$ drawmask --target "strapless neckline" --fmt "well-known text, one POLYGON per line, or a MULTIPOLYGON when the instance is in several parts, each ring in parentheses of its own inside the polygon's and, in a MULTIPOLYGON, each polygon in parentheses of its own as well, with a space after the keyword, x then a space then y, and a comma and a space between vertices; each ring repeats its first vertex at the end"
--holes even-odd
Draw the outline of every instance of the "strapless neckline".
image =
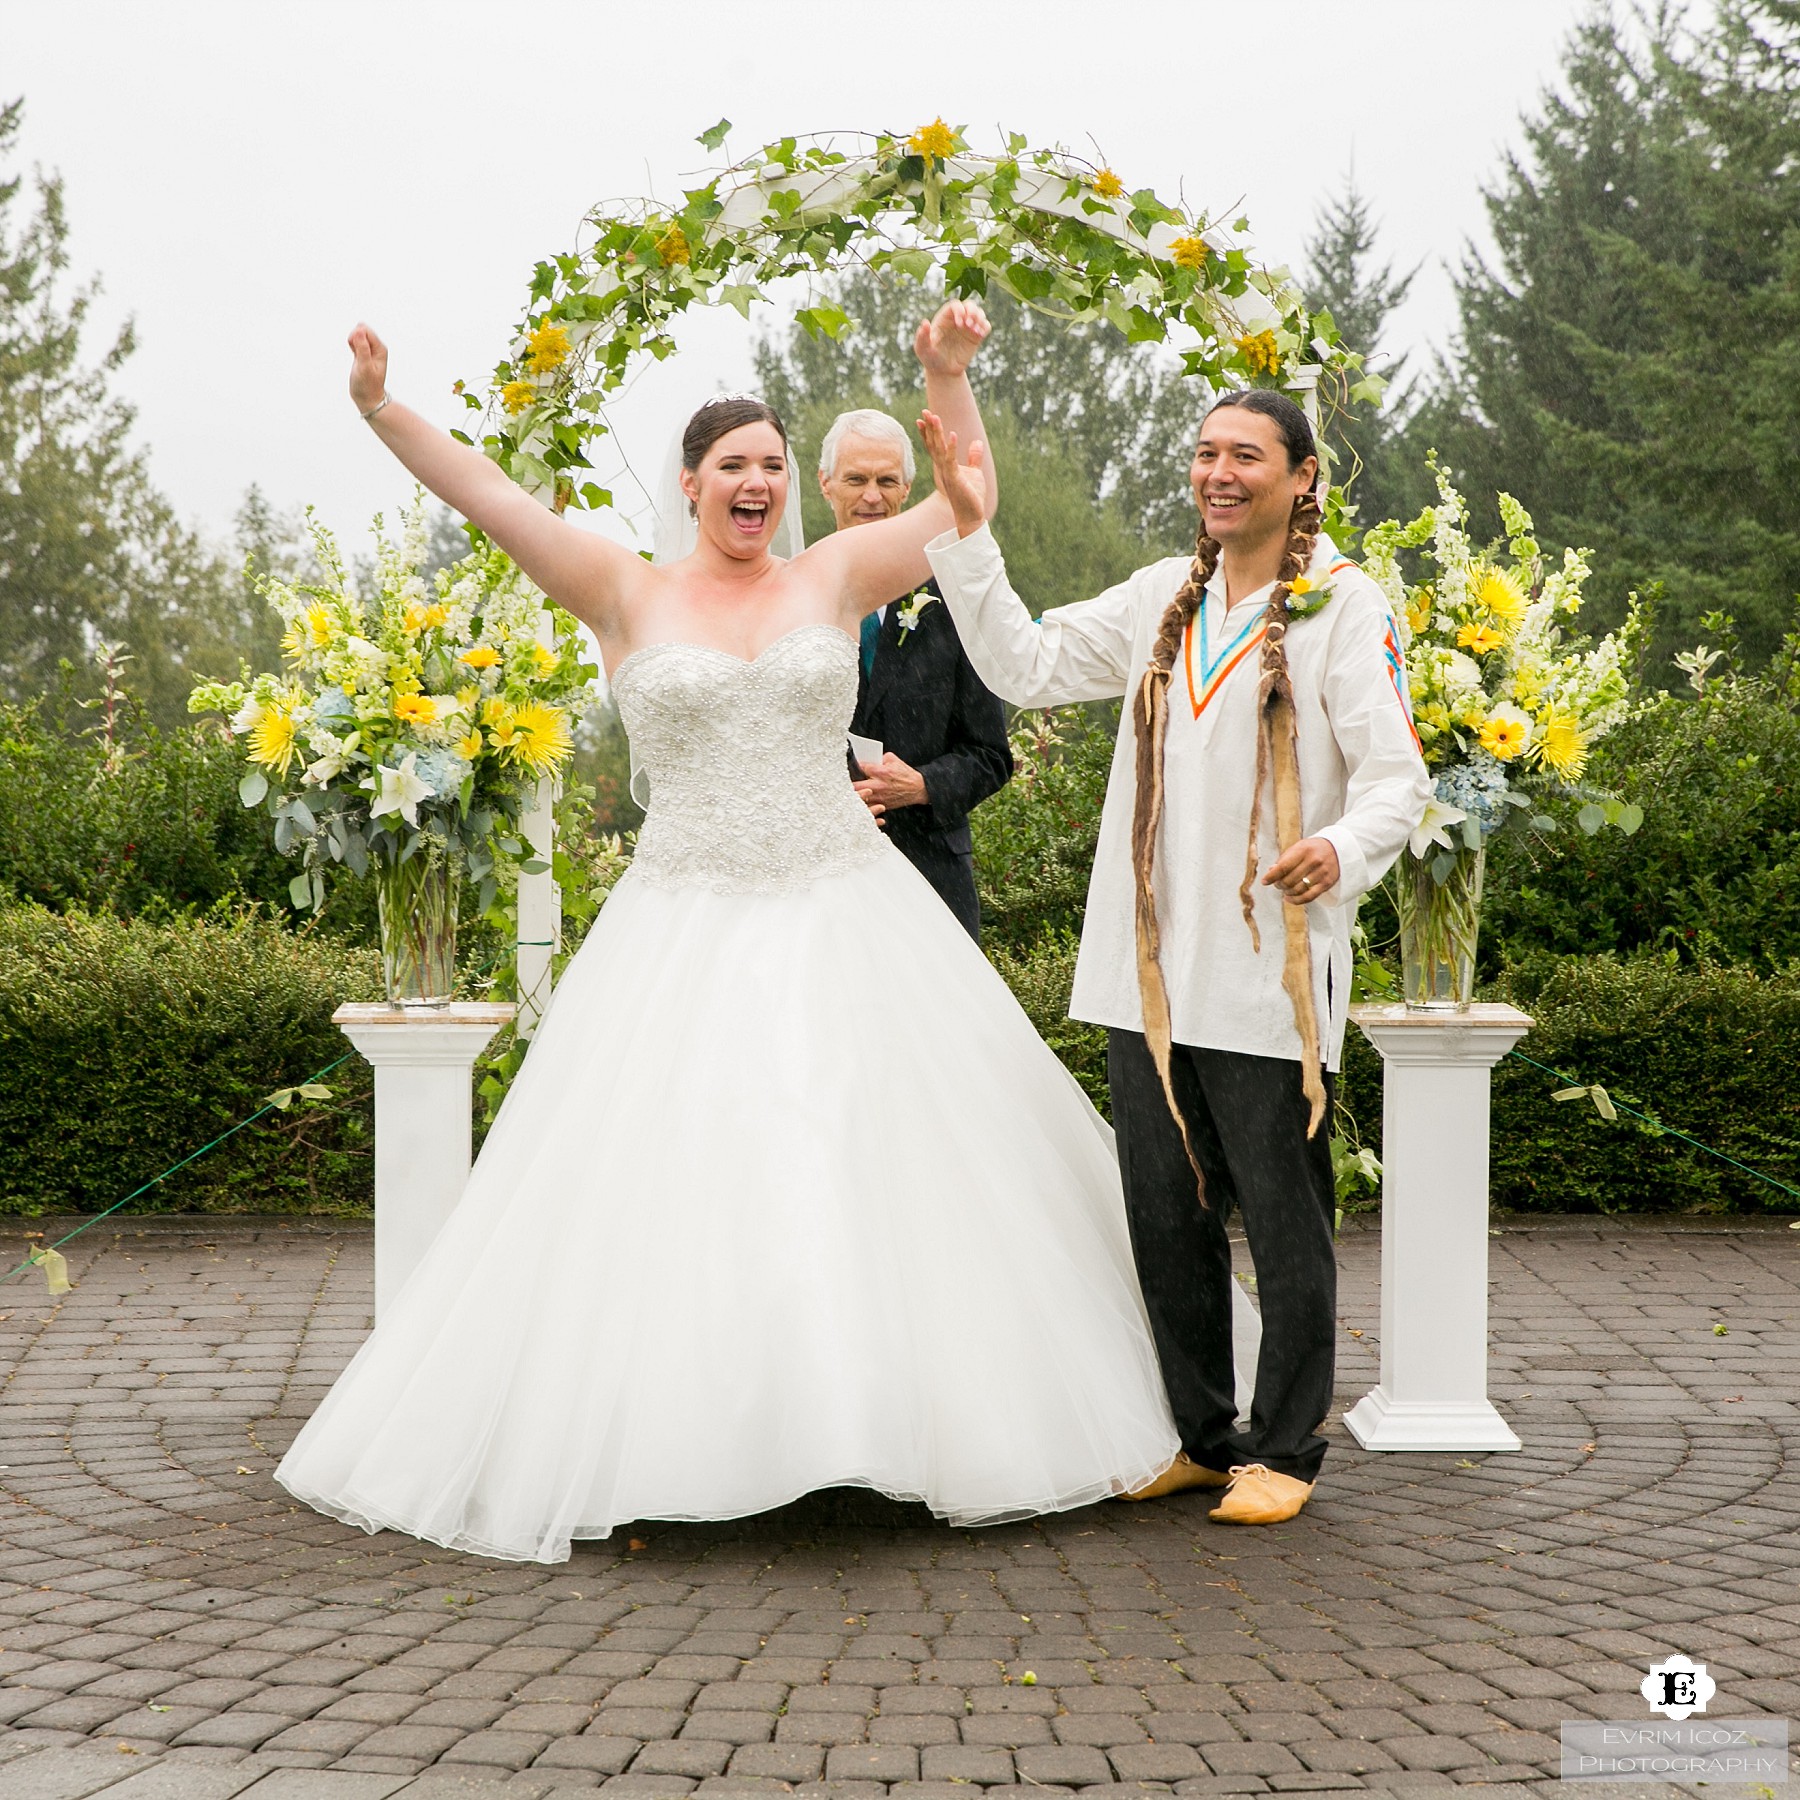
POLYGON ((792 640, 809 633, 828 632, 839 638, 854 655, 857 650, 857 642, 839 627, 828 623, 814 622, 796 627, 774 639, 753 657, 746 658, 714 646, 683 640, 664 640, 640 647, 627 655, 613 670, 608 682, 615 684, 623 673, 636 662, 660 652, 687 650, 722 659, 746 669, 754 669, 775 651, 792 640))

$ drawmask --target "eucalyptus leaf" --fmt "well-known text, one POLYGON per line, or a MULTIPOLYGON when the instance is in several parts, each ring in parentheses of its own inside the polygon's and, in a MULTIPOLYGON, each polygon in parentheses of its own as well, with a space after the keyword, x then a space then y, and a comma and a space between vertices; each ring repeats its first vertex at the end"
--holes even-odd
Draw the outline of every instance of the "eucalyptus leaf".
POLYGON ((297 798, 290 803, 288 815, 300 835, 311 837, 317 830, 317 822, 313 813, 304 800, 297 798))
POLYGON ((1624 835, 1631 836, 1641 827, 1644 819, 1643 809, 1634 803, 1623 803, 1612 822, 1624 835))
POLYGON ((242 805, 247 808, 254 808, 264 799, 270 787, 266 774, 258 768, 245 773, 239 784, 238 791, 242 805))
POLYGON ((344 861, 353 874, 360 878, 367 874, 370 864, 368 849, 360 833, 353 829, 347 833, 344 848, 344 861))
POLYGON ((1581 830, 1589 836, 1595 835, 1607 822, 1604 809, 1596 803, 1590 802, 1581 807, 1577 815, 1577 822, 1581 830))
POLYGON ((290 882, 288 891, 291 904, 298 910, 308 910, 311 904, 313 876, 303 872, 293 877, 290 882))

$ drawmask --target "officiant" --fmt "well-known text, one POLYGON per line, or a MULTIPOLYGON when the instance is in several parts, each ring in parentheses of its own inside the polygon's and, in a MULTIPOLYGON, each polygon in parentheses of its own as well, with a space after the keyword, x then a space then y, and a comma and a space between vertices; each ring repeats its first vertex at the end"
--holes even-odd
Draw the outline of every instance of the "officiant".
MULTIPOLYGON (((971 809, 1003 787, 1014 772, 1002 702, 977 677, 933 581, 863 618, 859 694, 851 732, 883 746, 878 759, 862 763, 852 751, 851 772, 857 792, 878 814, 894 843, 935 889, 970 934, 978 939, 980 923, 969 822, 971 809)), ((862 408, 838 416, 824 437, 819 460, 819 484, 839 530, 895 516, 907 503, 915 471, 914 449, 904 428, 886 413, 862 408)))

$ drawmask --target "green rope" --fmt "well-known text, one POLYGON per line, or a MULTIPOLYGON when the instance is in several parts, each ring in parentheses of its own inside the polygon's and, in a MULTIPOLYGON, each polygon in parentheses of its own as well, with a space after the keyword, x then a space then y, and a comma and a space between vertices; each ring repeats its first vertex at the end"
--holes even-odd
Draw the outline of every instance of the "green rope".
MULTIPOLYGON (((1608 1097, 1615 1110, 1642 1121, 1659 1132, 1673 1137, 1716 1158, 1800 1201, 1799 1190, 1675 1128, 1668 1126, 1624 1103, 1608 1093, 1608 1097)), ((1516 1048, 1507 1054, 1556 1078, 1567 1086, 1585 1087, 1590 1085, 1540 1062, 1516 1048)))
MULTIPOLYGON (((267 1113, 277 1109, 271 1100, 209 1142, 48 1246, 43 1246, 0 1279, 0 1285, 37 1266, 36 1258, 44 1248, 56 1250, 201 1157, 267 1113)), ((317 1082, 353 1057, 356 1052, 348 1051, 295 1087, 317 1082)), ((494 966, 506 953, 502 952, 468 974, 467 979, 475 979, 494 966)), ((556 947, 556 940, 523 940, 514 947, 556 947)))
MULTIPOLYGON (((46 1248, 56 1249, 100 1222, 104 1218, 181 1170, 265 1114, 277 1109, 271 1100, 177 1163, 159 1174, 46 1248)), ((355 1051, 345 1053, 308 1078, 308 1082, 316 1082, 350 1059, 355 1051)), ((1 1284, 36 1266, 35 1259, 43 1247, 0 1279, 1 1284)))

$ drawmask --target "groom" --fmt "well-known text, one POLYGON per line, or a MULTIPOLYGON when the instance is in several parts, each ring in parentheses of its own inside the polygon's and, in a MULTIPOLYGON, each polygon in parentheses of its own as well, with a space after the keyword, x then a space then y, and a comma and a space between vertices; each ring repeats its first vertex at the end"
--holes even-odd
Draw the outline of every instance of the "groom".
POLYGON ((1184 1454, 1134 1499, 1194 1488, 1228 1489, 1210 1517, 1226 1524, 1269 1524, 1294 1517, 1309 1499, 1327 1448, 1319 1429, 1332 1404, 1336 1329, 1333 1183, 1327 1118, 1344 1032, 1355 901, 1383 876, 1423 814, 1431 789, 1408 713, 1394 625, 1380 587, 1339 555, 1320 527, 1317 447, 1308 418, 1286 394, 1253 390, 1221 396, 1204 420, 1189 476, 1201 526, 1195 556, 1153 564, 1096 598, 1031 618, 1011 587, 986 521, 978 446, 962 468, 940 423, 928 414, 921 427, 957 527, 926 549, 977 670, 1023 707, 1126 697, 1104 808, 1069 1010, 1109 1030, 1109 1078, 1128 1220, 1143 1293, 1184 1454), (1231 1356, 1231 1258, 1224 1220, 1238 1207, 1256 1268, 1263 1332, 1250 1425, 1236 1429, 1231 1356))
MULTIPOLYGON (((880 814, 893 842, 929 882, 971 936, 979 940, 980 919, 968 816, 974 807, 1004 786, 1014 772, 1002 703, 976 677, 933 582, 864 617, 859 695, 851 731, 884 745, 879 762, 853 765, 857 793, 880 814)), ((905 507, 915 471, 912 444, 904 429, 884 412, 862 409, 841 414, 827 432, 820 451, 819 482, 839 530, 892 517, 905 507)))

